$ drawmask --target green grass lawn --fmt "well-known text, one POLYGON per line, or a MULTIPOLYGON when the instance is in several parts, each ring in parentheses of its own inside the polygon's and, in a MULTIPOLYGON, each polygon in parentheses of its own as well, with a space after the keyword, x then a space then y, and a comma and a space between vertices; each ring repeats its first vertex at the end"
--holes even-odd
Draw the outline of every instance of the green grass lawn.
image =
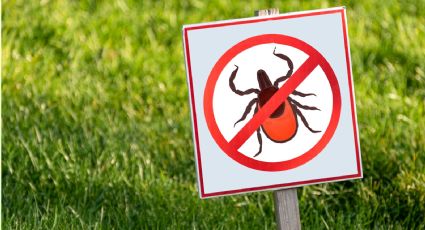
MULTIPOLYGON (((24 1, 2 0, 2 229, 138 229, 142 228, 169 229, 274 229, 275 225, 272 191, 204 200, 198 198, 191 128, 181 34, 182 25, 186 24, 252 16, 254 10, 275 7, 285 12, 337 6, 339 2, 301 1, 256 1, 235 3, 230 1, 134 1, 24 1)), ((306 229, 425 229, 425 1, 380 1, 358 0, 341 3, 347 8, 364 175, 362 180, 316 185, 298 189, 302 225, 306 229)))

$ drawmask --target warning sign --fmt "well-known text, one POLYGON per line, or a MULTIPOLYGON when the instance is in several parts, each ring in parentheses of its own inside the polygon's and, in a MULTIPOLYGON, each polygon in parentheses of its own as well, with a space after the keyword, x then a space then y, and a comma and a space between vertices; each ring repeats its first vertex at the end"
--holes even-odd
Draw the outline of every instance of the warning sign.
POLYGON ((360 158, 354 100, 344 8, 335 8, 325 10, 227 22, 188 26, 184 27, 184 41, 196 152, 198 176, 201 197, 206 197, 275 188, 297 186, 315 183, 361 177, 360 158), (324 23, 329 30, 326 34, 318 28, 317 23, 324 23), (211 38, 214 33, 218 38, 227 37, 226 41, 211 38))

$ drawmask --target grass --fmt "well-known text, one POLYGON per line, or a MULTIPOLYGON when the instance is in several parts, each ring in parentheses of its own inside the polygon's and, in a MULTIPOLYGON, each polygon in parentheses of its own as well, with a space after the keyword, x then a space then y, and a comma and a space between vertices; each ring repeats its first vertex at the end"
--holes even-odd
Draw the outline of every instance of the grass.
MULTIPOLYGON (((275 7, 285 12, 336 6, 338 2, 300 1, 281 2, 261 1, 240 2, 215 0, 207 3, 203 1, 47 1, 2 0, 2 229, 9 229, 227 229, 274 229, 275 225, 272 192, 265 192, 204 200, 198 198, 181 35, 182 24, 252 16, 254 10, 275 7)), ((304 187, 298 190, 302 223, 304 229, 425 229, 425 26, 425 1, 378 1, 361 0, 347 2, 348 18, 364 173, 364 179, 304 187)))

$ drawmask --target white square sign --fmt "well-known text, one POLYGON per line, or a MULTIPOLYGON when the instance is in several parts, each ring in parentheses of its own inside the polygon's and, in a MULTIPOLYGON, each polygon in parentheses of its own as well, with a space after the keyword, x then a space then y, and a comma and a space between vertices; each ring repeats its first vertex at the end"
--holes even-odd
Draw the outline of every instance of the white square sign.
POLYGON ((264 190, 293 187, 326 182, 362 178, 362 173, 354 94, 346 19, 345 8, 332 8, 322 10, 310 11, 183 26, 183 37, 193 130, 199 190, 201 198, 264 190))

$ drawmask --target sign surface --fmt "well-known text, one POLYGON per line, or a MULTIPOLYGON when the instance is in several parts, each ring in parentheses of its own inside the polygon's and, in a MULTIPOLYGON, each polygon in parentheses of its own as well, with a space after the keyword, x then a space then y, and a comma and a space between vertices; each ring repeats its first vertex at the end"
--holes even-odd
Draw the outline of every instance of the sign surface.
POLYGON ((247 192, 299 186, 325 182, 361 178, 362 174, 356 117, 355 104, 346 21, 345 8, 332 8, 323 10, 302 12, 185 26, 183 32, 187 77, 191 107, 199 190, 201 198, 247 192))

